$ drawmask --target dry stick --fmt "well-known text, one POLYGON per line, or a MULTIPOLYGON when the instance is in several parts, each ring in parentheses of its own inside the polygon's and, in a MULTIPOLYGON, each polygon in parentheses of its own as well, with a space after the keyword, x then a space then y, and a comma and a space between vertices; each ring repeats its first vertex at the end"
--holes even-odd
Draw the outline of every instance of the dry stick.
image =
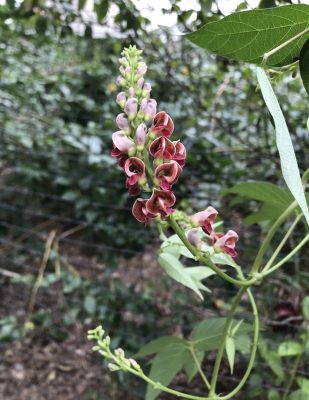
POLYGON ((27 316, 26 321, 28 321, 30 316, 33 311, 37 294, 40 285, 42 281, 47 264, 50 254, 52 247, 53 242, 56 236, 56 230, 52 230, 49 234, 46 242, 45 249, 41 264, 38 273, 37 278, 33 286, 32 290, 28 307, 27 316))
POLYGON ((2 268, 0 268, 0 274, 6 277, 13 278, 13 279, 17 279, 21 277, 22 275, 15 272, 10 271, 2 268))

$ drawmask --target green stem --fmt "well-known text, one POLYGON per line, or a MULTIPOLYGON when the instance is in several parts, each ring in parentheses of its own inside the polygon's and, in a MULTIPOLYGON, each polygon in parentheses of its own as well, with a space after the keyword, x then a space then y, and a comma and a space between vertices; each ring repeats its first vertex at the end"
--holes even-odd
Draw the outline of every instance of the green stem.
POLYGON ((287 400, 289 395, 289 393, 295 379, 296 373, 301 360, 302 353, 298 355, 295 361, 290 378, 287 383, 284 395, 282 400, 287 400))
POLYGON ((279 262, 276 264, 265 273, 264 276, 266 276, 270 274, 287 262, 291 258, 309 241, 309 234, 307 234, 303 240, 285 257, 279 262))
POLYGON ((297 216, 293 223, 288 230, 282 240, 265 266, 262 271, 262 273, 263 273, 270 269, 274 261, 283 247, 286 242, 296 226, 302 216, 302 214, 301 214, 297 216))
POLYGON ((262 262, 263 258, 264 255, 269 246, 272 239, 278 229, 281 225, 290 215, 298 205, 296 201, 294 201, 281 215, 275 222, 268 232, 260 248, 253 264, 253 266, 251 270, 251 274, 252 274, 258 271, 262 262))
POLYGON ((190 345, 189 349, 192 355, 193 359, 195 363, 199 373, 205 384, 208 389, 210 389, 210 384, 202 369, 200 364, 197 358, 194 347, 193 345, 190 345))
POLYGON ((246 371, 238 385, 227 395, 219 398, 222 400, 227 400, 232 398, 240 391, 247 381, 253 367, 255 359, 258 344, 259 332, 259 319, 257 307, 254 298, 250 289, 248 287, 247 291, 249 299, 251 303, 254 319, 254 330, 252 347, 249 362, 246 371))
POLYGON ((220 346, 218 350, 213 371, 210 388, 209 395, 210 397, 215 395, 215 391, 221 362, 223 355, 225 347, 226 339, 228 335, 230 327, 234 314, 239 303, 244 293, 248 289, 245 287, 241 287, 236 296, 228 313, 224 327, 223 334, 221 340, 220 346))
POLYGON ((196 259, 201 261, 214 271, 217 275, 221 277, 227 281, 233 284, 246 287, 251 285, 261 278, 255 277, 247 280, 243 279, 244 280, 238 280, 231 277, 225 273, 212 262, 210 258, 204 255, 201 255, 197 248, 196 248, 190 243, 185 234, 179 226, 175 220, 172 214, 168 216, 168 221, 171 227, 179 237, 183 243, 196 259))

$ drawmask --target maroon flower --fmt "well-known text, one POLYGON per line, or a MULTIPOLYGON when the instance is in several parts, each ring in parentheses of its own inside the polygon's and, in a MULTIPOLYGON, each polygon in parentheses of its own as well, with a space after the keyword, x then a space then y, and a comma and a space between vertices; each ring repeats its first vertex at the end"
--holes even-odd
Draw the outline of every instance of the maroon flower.
POLYGON ((155 170, 155 177, 158 179, 160 187, 164 190, 170 190, 174 183, 176 183, 180 174, 182 170, 180 166, 177 162, 172 160, 170 162, 159 165, 155 170))
POLYGON ((174 143, 167 138, 163 136, 161 136, 153 141, 150 145, 149 150, 150 154, 155 158, 161 157, 162 158, 166 160, 171 160, 175 156, 176 150, 174 143))
POLYGON ((170 137, 172 134, 174 129, 174 125, 173 121, 169 115, 164 111, 161 111, 154 116, 153 123, 151 127, 151 131, 156 133, 157 135, 161 136, 170 137))
POLYGON ((113 144, 113 151, 112 149, 111 155, 112 157, 117 159, 117 161, 118 165, 122 168, 124 168, 125 161, 129 158, 126 154, 122 152, 117 148, 113 144))
POLYGON ((221 233, 216 234, 215 237, 216 242, 215 240, 214 248, 220 251, 222 251, 230 255, 231 257, 235 259, 238 255, 235 249, 236 243, 239 239, 238 235, 235 231, 231 230, 230 230, 224 235, 221 233))
POLYGON ((145 174, 145 165, 143 161, 136 157, 131 157, 126 160, 124 165, 124 169, 127 176, 126 182, 126 186, 129 190, 129 194, 131 195, 135 195, 139 194, 140 191, 138 183, 139 183, 140 179, 144 178, 145 174))
POLYGON ((146 205, 148 200, 140 198, 138 198, 134 203, 132 210, 132 214, 139 222, 147 224, 151 219, 155 217, 155 215, 151 213, 147 210, 146 205))
POLYGON ((191 217, 193 221, 200 225, 205 233, 209 235, 211 235, 213 231, 213 227, 212 226, 218 214, 217 210, 214 208, 210 206, 211 207, 207 207, 204 211, 196 213, 191 217))
POLYGON ((177 161, 180 166, 183 167, 184 167, 186 160, 186 149, 184 145, 178 140, 173 142, 176 151, 174 156, 173 159, 173 160, 177 161))
POLYGON ((166 191, 157 189, 153 189, 153 192, 149 200, 147 201, 146 206, 148 212, 155 215, 159 213, 161 217, 161 219, 165 219, 167 215, 172 213, 175 211, 174 210, 170 208, 175 204, 176 200, 175 195, 170 191, 166 191))

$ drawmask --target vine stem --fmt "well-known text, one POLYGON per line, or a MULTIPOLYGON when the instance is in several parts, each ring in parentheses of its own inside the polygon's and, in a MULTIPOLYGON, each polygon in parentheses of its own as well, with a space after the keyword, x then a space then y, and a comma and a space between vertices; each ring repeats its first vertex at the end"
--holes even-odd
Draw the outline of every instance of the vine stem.
POLYGON ((267 271, 264 273, 263 271, 264 276, 266 276, 270 274, 280 267, 284 264, 300 250, 309 240, 309 234, 307 234, 303 240, 285 257, 271 268, 267 271))
POLYGON ((290 215, 295 209, 298 205, 298 204, 295 200, 281 215, 275 222, 270 229, 267 234, 261 246, 255 259, 251 270, 251 274, 252 274, 258 271, 262 262, 265 253, 268 248, 273 237, 280 226, 290 215))
POLYGON ((267 263, 263 269, 262 273, 264 274, 266 271, 270 269, 274 261, 278 255, 284 245, 290 236, 297 224, 301 218, 303 214, 301 214, 296 217, 296 218, 288 230, 280 243, 267 263))
POLYGON ((219 349, 218 350, 216 358, 212 376, 210 389, 209 396, 214 396, 220 367, 225 347, 226 341, 229 331, 231 323, 237 307, 240 302, 243 295, 247 289, 246 287, 241 287, 238 292, 236 296, 228 313, 224 327, 223 333, 219 349))
POLYGON ((196 259, 202 261, 218 275, 227 281, 235 285, 247 287, 255 283, 261 277, 253 277, 250 279, 245 279, 239 280, 231 277, 225 273, 213 263, 209 257, 201 255, 197 248, 196 248, 190 243, 185 234, 179 226, 175 220, 172 214, 168 218, 169 223, 172 228, 181 240, 183 243, 196 259))
POLYGON ((199 373, 205 384, 208 389, 210 389, 210 384, 206 376, 203 371, 199 362, 196 355, 195 350, 193 345, 190 345, 189 349, 192 355, 193 359, 195 363, 199 373))

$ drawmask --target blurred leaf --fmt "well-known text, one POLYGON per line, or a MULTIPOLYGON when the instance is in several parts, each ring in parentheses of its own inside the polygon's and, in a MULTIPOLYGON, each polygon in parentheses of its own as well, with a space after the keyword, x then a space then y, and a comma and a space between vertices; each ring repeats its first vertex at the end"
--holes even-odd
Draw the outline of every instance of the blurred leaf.
POLYGON ((309 40, 307 40, 307 41, 304 45, 300 53, 300 61, 299 63, 300 73, 303 83, 303 84, 309 96, 309 67, 308 69, 309 61, 309 40))
POLYGON ((302 306, 302 311, 304 316, 308 321, 309 319, 309 296, 307 296, 303 299, 302 306))
POLYGON ((187 342, 183 339, 179 338, 175 336, 163 336, 148 343, 141 348, 134 356, 134 358, 139 358, 144 357, 151 354, 157 353, 165 349, 168 345, 173 344, 181 344, 185 345, 187 342))
MULTIPOLYGON (((276 142, 280 157, 282 173, 287 185, 300 207, 304 215, 308 225, 309 225, 309 213, 305 195, 301 180, 298 166, 292 142, 287 125, 281 110, 280 106, 270 83, 264 70, 258 67, 257 76, 266 105, 274 120, 276 133, 276 142)), ((307 6, 308 14, 309 16, 309 6, 307 6)))
POLYGON ((232 14, 216 22, 209 23, 197 31, 187 35, 187 38, 197 45, 219 55, 228 57, 236 60, 254 63, 261 64, 265 54, 301 33, 304 32, 301 36, 285 46, 269 57, 266 63, 269 66, 290 64, 298 58, 301 48, 309 36, 309 32, 304 33, 308 27, 309 9, 309 5, 302 4, 294 5, 269 9, 251 10, 232 14))
POLYGON ((293 392, 289 395, 288 400, 307 400, 308 398, 308 392, 306 392, 300 389, 293 392))
POLYGON ((281 382, 285 379, 285 375, 284 371, 282 367, 282 363, 281 359, 276 352, 273 351, 269 349, 265 341, 261 340, 260 340, 258 348, 260 352, 261 355, 267 363, 271 369, 280 380, 281 382))
POLYGON ((275 389, 270 389, 267 395, 267 400, 281 400, 280 393, 275 389))
POLYGON ((94 313, 96 309, 96 298, 90 295, 87 295, 84 300, 84 307, 86 311, 90 314, 94 314, 94 313))
POLYGON ((233 374, 234 365, 235 359, 235 343, 233 338, 229 336, 228 336, 226 340, 225 348, 229 364, 231 374, 233 374))
POLYGON ((297 382, 301 389, 308 394, 309 394, 309 379, 302 377, 298 377, 297 380, 297 382))
MULTIPOLYGON (((156 382, 159 382, 163 385, 168 386, 173 379, 176 375, 182 368, 183 364, 183 355, 186 350, 186 346, 182 344, 169 344, 164 350, 164 351, 157 354, 152 363, 149 375, 150 379, 156 382)), ((153 386, 148 383, 147 387, 145 400, 153 400, 160 394, 160 390, 153 388, 153 386)))
POLYGON ((81 10, 84 8, 87 1, 88 0, 78 0, 78 9, 81 10))
POLYGON ((281 357, 290 356, 294 356, 299 355, 303 353, 303 347, 300 343, 293 341, 287 341, 280 343, 278 350, 278 355, 281 357))
POLYGON ((109 5, 109 0, 96 0, 95 3, 94 8, 97 15, 98 22, 100 23, 105 17, 108 11, 109 5))

